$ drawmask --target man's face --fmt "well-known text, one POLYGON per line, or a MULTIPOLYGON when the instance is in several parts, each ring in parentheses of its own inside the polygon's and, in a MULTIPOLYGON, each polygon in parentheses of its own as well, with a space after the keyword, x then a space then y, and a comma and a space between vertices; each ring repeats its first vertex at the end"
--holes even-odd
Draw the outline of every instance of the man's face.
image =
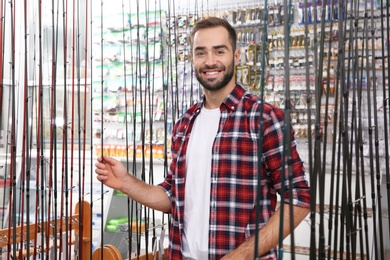
POLYGON ((199 30, 194 36, 192 59, 197 79, 204 88, 211 91, 221 89, 230 83, 231 84, 235 84, 234 79, 234 70, 235 62, 238 60, 237 51, 233 52, 228 33, 226 29, 222 27, 214 27, 216 28, 204 29, 199 30))

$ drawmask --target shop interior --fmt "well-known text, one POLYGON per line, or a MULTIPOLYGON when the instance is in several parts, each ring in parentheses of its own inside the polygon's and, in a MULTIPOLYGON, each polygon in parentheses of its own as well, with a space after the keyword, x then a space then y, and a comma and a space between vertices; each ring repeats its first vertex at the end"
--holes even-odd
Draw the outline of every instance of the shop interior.
POLYGON ((297 144, 312 191, 310 215, 278 247, 280 259, 390 259, 390 158, 389 89, 390 2, 385 0, 300 0, 280 1, 217 0, 151 1, 146 0, 78 1, 0 1, 0 59, 2 67, 0 71, 0 237, 1 259, 166 259, 170 216, 147 208, 97 181, 94 172, 96 159, 103 154, 120 160, 132 174, 150 184, 161 183, 169 172, 171 135, 174 123, 190 106, 202 98, 203 90, 194 75, 191 59, 190 33, 195 23, 205 17, 215 16, 227 19, 236 28, 241 56, 235 71, 236 81, 263 100, 285 110, 287 123, 293 127, 297 144))

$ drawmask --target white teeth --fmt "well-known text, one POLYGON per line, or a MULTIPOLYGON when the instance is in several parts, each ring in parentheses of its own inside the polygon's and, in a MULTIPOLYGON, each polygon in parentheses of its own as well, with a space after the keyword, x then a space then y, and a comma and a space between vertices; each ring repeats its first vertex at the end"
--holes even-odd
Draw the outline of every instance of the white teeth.
POLYGON ((207 75, 213 75, 219 73, 217 72, 206 72, 207 75))

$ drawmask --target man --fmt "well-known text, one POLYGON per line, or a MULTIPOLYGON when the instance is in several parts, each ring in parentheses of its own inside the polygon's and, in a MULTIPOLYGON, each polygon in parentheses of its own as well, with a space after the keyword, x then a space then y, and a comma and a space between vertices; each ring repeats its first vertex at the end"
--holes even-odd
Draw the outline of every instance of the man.
MULTIPOLYGON (((149 185, 128 174, 122 164, 110 157, 99 158, 96 167, 97 179, 108 186, 126 193, 131 198, 148 207, 172 214, 171 221, 169 255, 170 259, 254 259, 256 220, 260 223, 258 251, 262 259, 276 259, 276 246, 279 240, 280 209, 275 210, 277 202, 276 193, 282 189, 281 179, 283 148, 283 111, 261 101, 259 98, 245 91, 234 79, 234 68, 240 58, 240 50, 236 48, 236 31, 226 20, 212 17, 200 21, 196 24, 191 34, 192 52, 191 56, 196 76, 204 90, 203 100, 188 109, 176 123, 173 129, 172 140, 172 160, 169 173, 163 182, 157 186, 149 185), (262 158, 261 173, 260 215, 256 217, 256 204, 259 156, 262 158), (259 133, 263 133, 262 155, 258 154, 259 133), (263 128, 259 129, 262 121, 263 128)), ((289 198, 287 191, 282 195, 285 202, 284 211, 283 236, 290 234, 290 220, 293 219, 294 228, 303 220, 309 211, 309 189, 304 173, 303 164, 297 152, 294 140, 292 135, 291 181, 293 198, 289 198), (289 204, 293 205, 294 216, 290 218, 289 204)), ((289 183, 285 182, 285 188, 289 189, 289 183)))

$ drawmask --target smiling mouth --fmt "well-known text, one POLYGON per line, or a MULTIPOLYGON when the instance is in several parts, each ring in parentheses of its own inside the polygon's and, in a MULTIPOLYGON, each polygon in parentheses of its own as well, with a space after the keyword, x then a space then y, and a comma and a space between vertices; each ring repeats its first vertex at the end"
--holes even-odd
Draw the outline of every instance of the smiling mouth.
POLYGON ((204 72, 204 74, 209 75, 215 75, 221 72, 219 71, 208 71, 204 72))
POLYGON ((212 77, 217 75, 221 73, 223 70, 220 68, 214 67, 216 68, 206 68, 201 71, 206 77, 212 77))

